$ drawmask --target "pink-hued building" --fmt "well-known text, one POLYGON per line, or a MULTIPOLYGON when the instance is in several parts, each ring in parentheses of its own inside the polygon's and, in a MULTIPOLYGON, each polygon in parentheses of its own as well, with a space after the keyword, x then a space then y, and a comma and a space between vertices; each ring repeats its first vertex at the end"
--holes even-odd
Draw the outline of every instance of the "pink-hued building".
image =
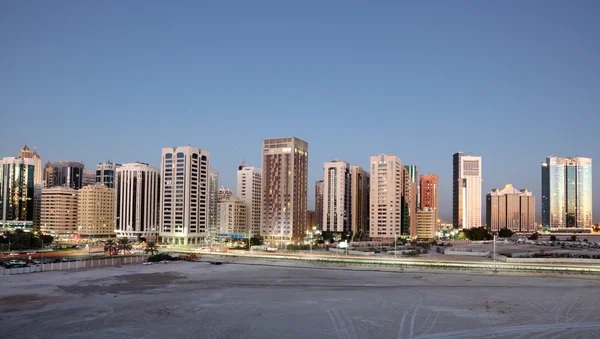
POLYGON ((515 232, 532 232, 536 230, 535 219, 535 199, 532 193, 526 190, 518 190, 508 183, 502 190, 494 189, 486 196, 486 216, 487 226, 494 232, 498 232, 500 229, 507 228, 515 232))
POLYGON ((425 174, 420 176, 420 209, 430 208, 435 211, 435 216, 436 224, 438 223, 439 215, 438 205, 439 193, 439 182, 437 174, 425 174))

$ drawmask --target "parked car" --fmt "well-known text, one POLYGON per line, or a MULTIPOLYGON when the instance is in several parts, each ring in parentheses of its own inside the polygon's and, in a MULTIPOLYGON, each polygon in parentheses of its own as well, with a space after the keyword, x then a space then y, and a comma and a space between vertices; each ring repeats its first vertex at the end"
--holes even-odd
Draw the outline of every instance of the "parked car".
POLYGON ((61 261, 64 262, 69 262, 69 259, 67 258, 62 258, 61 261))
POLYGON ((37 253, 35 251, 31 251, 26 253, 28 255, 32 255, 37 253))
POLYGON ((166 260, 162 260, 158 263, 164 264, 168 264, 170 262, 166 260))
POLYGON ((145 261, 144 260, 143 265, 152 265, 152 262, 145 261))

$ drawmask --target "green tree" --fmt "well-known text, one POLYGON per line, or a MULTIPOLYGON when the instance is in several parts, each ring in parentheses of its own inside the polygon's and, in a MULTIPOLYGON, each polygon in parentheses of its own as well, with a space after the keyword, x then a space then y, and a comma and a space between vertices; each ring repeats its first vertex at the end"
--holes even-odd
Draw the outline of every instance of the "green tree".
POLYGON ((127 252, 131 252, 131 251, 133 248, 129 241, 129 239, 125 238, 118 240, 117 248, 120 253, 124 254, 127 252))
POLYGON ((514 234, 515 233, 511 230, 507 228, 504 228, 500 230, 498 234, 500 236, 498 237, 507 238, 512 237, 514 234))
POLYGON ((263 238, 261 237, 253 237, 251 238, 250 239, 250 246, 258 246, 263 245, 263 238))
POLYGON ((539 233, 538 232, 534 232, 529 238, 529 240, 537 240, 539 236, 539 233))
POLYGON ((157 247, 155 242, 148 242, 146 243, 145 252, 148 254, 152 256, 158 252, 157 247))
POLYGON ((117 244, 112 240, 106 240, 104 244, 104 251, 109 253, 109 257, 110 256, 117 254, 117 244))
POLYGON ((464 229, 463 231, 467 239, 475 241, 487 240, 491 240, 493 238, 491 234, 488 231, 486 227, 481 226, 481 227, 474 228, 468 229, 464 229))
POLYGON ((557 237, 555 235, 551 235, 550 237, 550 241, 556 241, 557 239, 557 237))
POLYGON ((456 239, 461 240, 466 240, 467 238, 466 234, 464 234, 466 233, 462 231, 460 232, 459 232, 456 238, 456 239))

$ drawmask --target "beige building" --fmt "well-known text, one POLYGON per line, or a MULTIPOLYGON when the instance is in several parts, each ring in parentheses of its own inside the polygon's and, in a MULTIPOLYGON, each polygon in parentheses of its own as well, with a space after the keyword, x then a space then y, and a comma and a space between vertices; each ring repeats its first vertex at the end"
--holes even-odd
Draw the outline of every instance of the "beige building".
POLYGON ((400 159, 394 155, 379 154, 381 155, 370 157, 370 237, 376 240, 380 240, 384 239, 391 240, 401 235, 401 225, 402 197, 404 189, 403 173, 404 169, 400 159))
POLYGON ((494 232, 498 232, 500 229, 507 228, 515 232, 532 232, 536 230, 535 221, 535 199, 530 191, 524 190, 518 190, 508 183, 502 190, 494 189, 486 196, 486 218, 487 226, 494 232))
POLYGON ((42 188, 41 199, 41 231, 52 235, 58 240, 72 240, 77 233, 78 211, 78 191, 74 189, 65 187, 42 188))
POLYGON ((248 221, 247 207, 245 203, 236 197, 231 197, 228 199, 224 199, 218 203, 218 217, 219 233, 224 234, 243 234, 247 237, 248 227, 247 219, 248 221))
POLYGON ((427 208, 421 209, 416 210, 416 235, 418 239, 434 239, 436 235, 437 231, 436 222, 436 209, 425 207, 427 208))
POLYGON ((351 168, 351 196, 352 200, 351 207, 351 224, 354 240, 358 240, 369 236, 369 188, 370 182, 369 177, 369 173, 359 166, 352 165, 351 168))
POLYGON ((323 173, 324 177, 323 184, 324 189, 323 196, 323 214, 322 231, 331 234, 339 235, 344 239, 350 236, 351 232, 351 174, 350 165, 346 162, 338 160, 324 163, 324 169, 323 173))
POLYGON ((308 143, 295 137, 264 139, 262 149, 262 191, 261 234, 267 242, 271 240, 289 242, 293 241, 297 242, 305 238, 307 207, 308 158, 308 143))
POLYGON ((85 186, 78 191, 79 195, 78 212, 78 230, 80 239, 97 238, 116 238, 114 221, 115 217, 115 190, 107 187, 102 184, 94 184, 85 186))
POLYGON ((245 202, 247 209, 247 221, 250 228, 250 236, 257 236, 260 234, 261 194, 261 171, 259 168, 253 167, 240 166, 240 167, 237 173, 237 195, 241 201, 245 202))

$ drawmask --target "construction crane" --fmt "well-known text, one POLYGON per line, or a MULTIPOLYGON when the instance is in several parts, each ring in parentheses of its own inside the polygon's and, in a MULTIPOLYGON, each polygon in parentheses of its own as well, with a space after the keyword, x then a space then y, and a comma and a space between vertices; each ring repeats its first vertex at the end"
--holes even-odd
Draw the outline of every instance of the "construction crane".
POLYGON ((239 171, 240 170, 245 167, 246 160, 241 153, 238 148, 235 148, 235 152, 239 155, 241 164, 239 167, 239 171))

